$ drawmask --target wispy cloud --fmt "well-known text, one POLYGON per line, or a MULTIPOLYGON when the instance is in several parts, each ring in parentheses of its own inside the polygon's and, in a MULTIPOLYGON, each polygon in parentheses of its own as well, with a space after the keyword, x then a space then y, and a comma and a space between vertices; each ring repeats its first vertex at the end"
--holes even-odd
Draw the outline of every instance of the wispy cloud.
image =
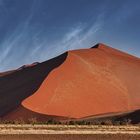
MULTIPOLYGON (((62 37, 59 41, 53 42, 48 46, 50 47, 45 49, 41 54, 41 60, 45 60, 47 53, 49 58, 50 56, 50 58, 60 54, 66 51, 76 49, 82 48, 86 48, 91 47, 94 43, 98 43, 96 42, 95 42, 97 35, 98 37, 99 32, 102 28, 104 24, 104 15, 102 14, 100 15, 99 15, 97 19, 93 21, 93 22, 89 27, 89 24, 81 24, 73 28, 68 32, 64 34, 63 39, 62 37)), ((40 49, 42 49, 41 47, 40 49)))
POLYGON ((91 47, 90 45, 93 44, 95 39, 98 34, 98 32, 102 27, 104 23, 104 17, 102 14, 98 16, 96 20, 94 19, 91 24, 87 23, 81 23, 76 25, 78 26, 70 27, 69 26, 69 31, 65 32, 63 36, 63 37, 57 39, 57 41, 55 40, 51 40, 48 44, 47 36, 43 31, 30 26, 30 22, 32 18, 33 14, 33 7, 32 5, 30 15, 27 17, 25 21, 21 21, 20 23, 13 32, 13 33, 8 34, 4 40, 0 44, 0 71, 1 71, 18 67, 21 65, 28 63, 31 63, 35 61, 44 61, 51 58, 56 56, 68 50, 71 50, 80 48, 91 47), (17 61, 17 59, 19 60, 21 61, 17 61))
MULTIPOLYGON (((64 52, 70 50, 82 48, 87 48, 98 42, 95 42, 97 35, 98 37, 99 32, 102 28, 104 24, 104 15, 102 14, 100 14, 97 18, 96 20, 92 21, 92 24, 81 23, 74 27, 71 27, 68 32, 65 33, 62 38, 60 38, 56 41, 57 40, 52 40, 52 41, 48 43, 48 41, 46 37, 41 41, 37 41, 34 45, 34 49, 31 50, 26 60, 27 60, 31 62, 38 61, 44 61, 48 59, 52 58, 59 55, 64 52)), ((40 33, 34 37, 38 40, 39 40, 38 37, 39 37, 41 33, 40 33)))
POLYGON ((105 15, 101 14, 97 17, 97 19, 91 22, 93 23, 89 25, 88 23, 81 23, 74 27, 70 27, 69 31, 65 33, 64 33, 63 37, 58 39, 57 41, 55 40, 49 41, 49 44, 46 36, 42 41, 38 41, 40 40, 39 37, 41 35, 41 31, 40 34, 36 35, 35 40, 39 40, 34 44, 34 49, 32 49, 28 57, 27 58, 33 62, 34 61, 44 61, 48 59, 52 58, 66 51, 76 49, 83 48, 87 48, 94 44, 99 31, 101 30, 103 25, 104 25, 104 16, 105 15))
MULTIPOLYGON (((0 71, 5 71, 3 70, 11 69, 17 67, 25 62, 27 55, 25 55, 25 51, 28 55, 29 51, 28 52, 27 49, 30 50, 29 47, 29 42, 32 42, 31 38, 28 37, 32 37, 32 32, 30 30, 30 21, 32 18, 33 14, 33 10, 34 2, 32 6, 31 5, 30 13, 26 18, 26 19, 20 21, 18 25, 17 23, 17 26, 11 30, 8 30, 6 35, 4 39, 0 41, 0 71), (17 61, 17 58, 21 59, 19 60, 21 61, 17 61)), ((3 9, 7 9, 5 7, 5 4, 3 0, 0 0, 0 5, 3 9)), ((34 36, 39 32, 37 32, 35 31, 34 36)))
POLYGON ((72 49, 76 49, 81 48, 90 47, 91 43, 96 43, 93 41, 95 41, 99 31, 99 29, 100 31, 104 23, 104 17, 101 13, 101 15, 99 15, 97 19, 91 22, 93 23, 91 25, 85 24, 87 25, 81 25, 80 27, 74 28, 76 29, 66 35, 66 37, 64 37, 62 42, 64 42, 63 46, 65 46, 67 50, 72 49), (71 37, 71 34, 73 34, 72 38, 68 40, 67 41, 67 36, 71 37))

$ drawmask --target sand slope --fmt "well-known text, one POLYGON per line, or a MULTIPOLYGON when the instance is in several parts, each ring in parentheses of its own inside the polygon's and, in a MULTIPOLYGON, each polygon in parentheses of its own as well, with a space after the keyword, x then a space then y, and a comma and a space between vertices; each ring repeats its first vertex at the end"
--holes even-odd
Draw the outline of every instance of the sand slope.
POLYGON ((63 64, 62 64, 51 72, 46 78, 38 90, 31 96, 27 98, 22 102, 22 106, 27 109, 38 113, 49 115, 62 116, 75 118, 79 118, 94 115, 108 113, 120 112, 124 112, 132 110, 140 109, 140 85, 139 87, 140 79, 140 59, 127 54, 102 44, 100 44, 90 49, 83 49, 79 50, 69 51, 66 59, 63 64))
MULTIPOLYGON (((36 64, 38 65, 26 66, 21 68, 13 71, 14 72, 8 73, 2 73, 0 77, 0 117, 2 117, 8 114, 13 110, 20 106, 22 101, 27 98, 31 95, 35 93, 38 89, 44 80, 50 73, 51 71, 60 65, 64 62, 67 56, 67 53, 65 53, 57 57, 42 63, 36 64)), ((18 110, 19 112, 19 109, 18 110)))

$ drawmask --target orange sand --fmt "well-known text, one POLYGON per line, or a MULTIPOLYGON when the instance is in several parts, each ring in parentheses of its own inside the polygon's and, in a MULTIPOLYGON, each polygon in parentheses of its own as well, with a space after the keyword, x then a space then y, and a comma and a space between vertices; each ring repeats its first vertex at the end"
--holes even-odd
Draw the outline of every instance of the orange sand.
POLYGON ((22 106, 27 109, 35 112, 47 115, 64 116, 66 117, 79 118, 99 114, 117 112, 127 111, 131 110, 140 109, 140 59, 127 54, 117 50, 101 44, 97 48, 85 49, 70 51, 69 50, 68 55, 64 63, 57 68, 52 71, 49 75, 44 81, 36 93, 31 96, 27 98, 22 102, 22 106))

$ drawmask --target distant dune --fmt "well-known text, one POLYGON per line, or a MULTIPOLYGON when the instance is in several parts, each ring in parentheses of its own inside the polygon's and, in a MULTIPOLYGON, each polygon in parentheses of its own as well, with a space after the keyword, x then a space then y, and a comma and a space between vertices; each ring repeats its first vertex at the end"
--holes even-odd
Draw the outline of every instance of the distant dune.
POLYGON ((121 112, 128 112, 140 109, 140 59, 136 57, 130 55, 102 44, 98 44, 90 49, 83 49, 70 51, 63 54, 55 58, 45 62, 41 63, 36 63, 32 65, 28 65, 21 68, 9 74, 0 77, 0 114, 2 118, 7 119, 24 118, 33 117, 33 116, 43 120, 50 118, 59 119, 73 118, 78 119, 86 117, 91 116, 102 114, 109 114, 121 112))

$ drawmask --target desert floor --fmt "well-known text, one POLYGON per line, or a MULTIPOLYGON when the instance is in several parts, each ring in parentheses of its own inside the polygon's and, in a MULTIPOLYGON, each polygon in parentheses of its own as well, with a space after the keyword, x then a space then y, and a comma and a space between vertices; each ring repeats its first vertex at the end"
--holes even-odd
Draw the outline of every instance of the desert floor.
POLYGON ((71 140, 119 140, 140 140, 140 126, 106 126, 80 125, 82 126, 74 125, 0 125, 0 140, 66 140, 64 139, 71 140))

